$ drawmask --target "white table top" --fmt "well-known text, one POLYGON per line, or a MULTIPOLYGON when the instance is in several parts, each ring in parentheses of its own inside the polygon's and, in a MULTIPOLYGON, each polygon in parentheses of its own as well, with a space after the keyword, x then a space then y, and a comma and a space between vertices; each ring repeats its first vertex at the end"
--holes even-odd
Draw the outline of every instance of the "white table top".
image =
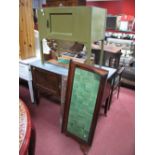
MULTIPOLYGON (((44 69, 51 72, 61 75, 66 76, 68 76, 68 68, 66 68, 56 65, 49 63, 44 63, 44 64, 40 62, 42 61, 36 61, 29 64, 32 66, 34 66, 39 68, 44 69)), ((106 70, 110 73, 108 73, 108 78, 109 78, 116 73, 117 70, 116 69, 104 66, 101 66, 101 68, 106 70)), ((99 65, 95 65, 95 67, 100 67, 99 65)))

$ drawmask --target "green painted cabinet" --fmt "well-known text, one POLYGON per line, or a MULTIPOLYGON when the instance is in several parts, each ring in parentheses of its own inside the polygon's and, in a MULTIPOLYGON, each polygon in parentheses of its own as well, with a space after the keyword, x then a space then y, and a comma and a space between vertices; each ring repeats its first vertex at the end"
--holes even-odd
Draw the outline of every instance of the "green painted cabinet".
POLYGON ((90 58, 91 54, 91 43, 98 40, 103 40, 104 37, 106 16, 106 10, 104 9, 99 8, 95 7, 89 7, 81 6, 79 7, 52 7, 48 8, 40 9, 38 13, 38 19, 40 36, 40 40, 41 42, 43 38, 48 38, 72 41, 76 41, 82 43, 84 43, 87 49, 87 55, 88 59, 90 58))

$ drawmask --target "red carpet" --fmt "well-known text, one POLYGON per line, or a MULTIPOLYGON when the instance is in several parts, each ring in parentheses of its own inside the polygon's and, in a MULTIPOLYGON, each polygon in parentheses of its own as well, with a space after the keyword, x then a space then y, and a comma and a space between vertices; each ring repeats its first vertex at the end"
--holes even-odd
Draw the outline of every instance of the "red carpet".
MULTIPOLYGON (((116 99, 116 96, 114 94, 111 108, 106 117, 100 115, 99 117, 94 137, 92 145, 89 151, 88 155, 134 155, 135 153, 135 111, 135 92, 132 90, 124 88, 121 88, 120 93, 119 99, 116 99)), ((61 133, 60 122, 60 105, 56 104, 53 102, 41 97, 39 107, 31 103, 29 93, 27 88, 23 86, 20 86, 20 98, 24 100, 27 105, 29 109, 31 114, 32 120, 36 129, 36 135, 37 133, 36 142, 35 154, 38 155, 84 155, 81 151, 77 142, 61 133)))

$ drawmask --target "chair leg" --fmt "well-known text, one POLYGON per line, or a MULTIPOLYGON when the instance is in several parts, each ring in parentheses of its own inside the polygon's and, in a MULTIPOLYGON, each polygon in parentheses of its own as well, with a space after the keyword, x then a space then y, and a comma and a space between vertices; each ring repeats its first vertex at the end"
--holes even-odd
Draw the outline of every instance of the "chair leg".
POLYGON ((104 115, 107 116, 107 113, 109 105, 109 97, 108 97, 105 102, 104 111, 104 115))
POLYGON ((117 97, 118 100, 120 89, 120 83, 118 86, 117 97))

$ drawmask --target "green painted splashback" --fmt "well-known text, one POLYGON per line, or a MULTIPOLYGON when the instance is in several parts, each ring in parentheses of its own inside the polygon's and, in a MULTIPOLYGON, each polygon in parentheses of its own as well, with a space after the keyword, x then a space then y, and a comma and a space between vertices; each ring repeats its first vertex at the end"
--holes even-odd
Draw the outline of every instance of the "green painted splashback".
POLYGON ((69 113, 68 120, 67 130, 74 135, 75 135, 83 140, 87 142, 89 137, 94 110, 96 103, 97 96, 100 82, 100 77, 98 74, 77 68, 75 71, 74 79, 73 84, 73 88, 71 98, 70 109, 69 113))

